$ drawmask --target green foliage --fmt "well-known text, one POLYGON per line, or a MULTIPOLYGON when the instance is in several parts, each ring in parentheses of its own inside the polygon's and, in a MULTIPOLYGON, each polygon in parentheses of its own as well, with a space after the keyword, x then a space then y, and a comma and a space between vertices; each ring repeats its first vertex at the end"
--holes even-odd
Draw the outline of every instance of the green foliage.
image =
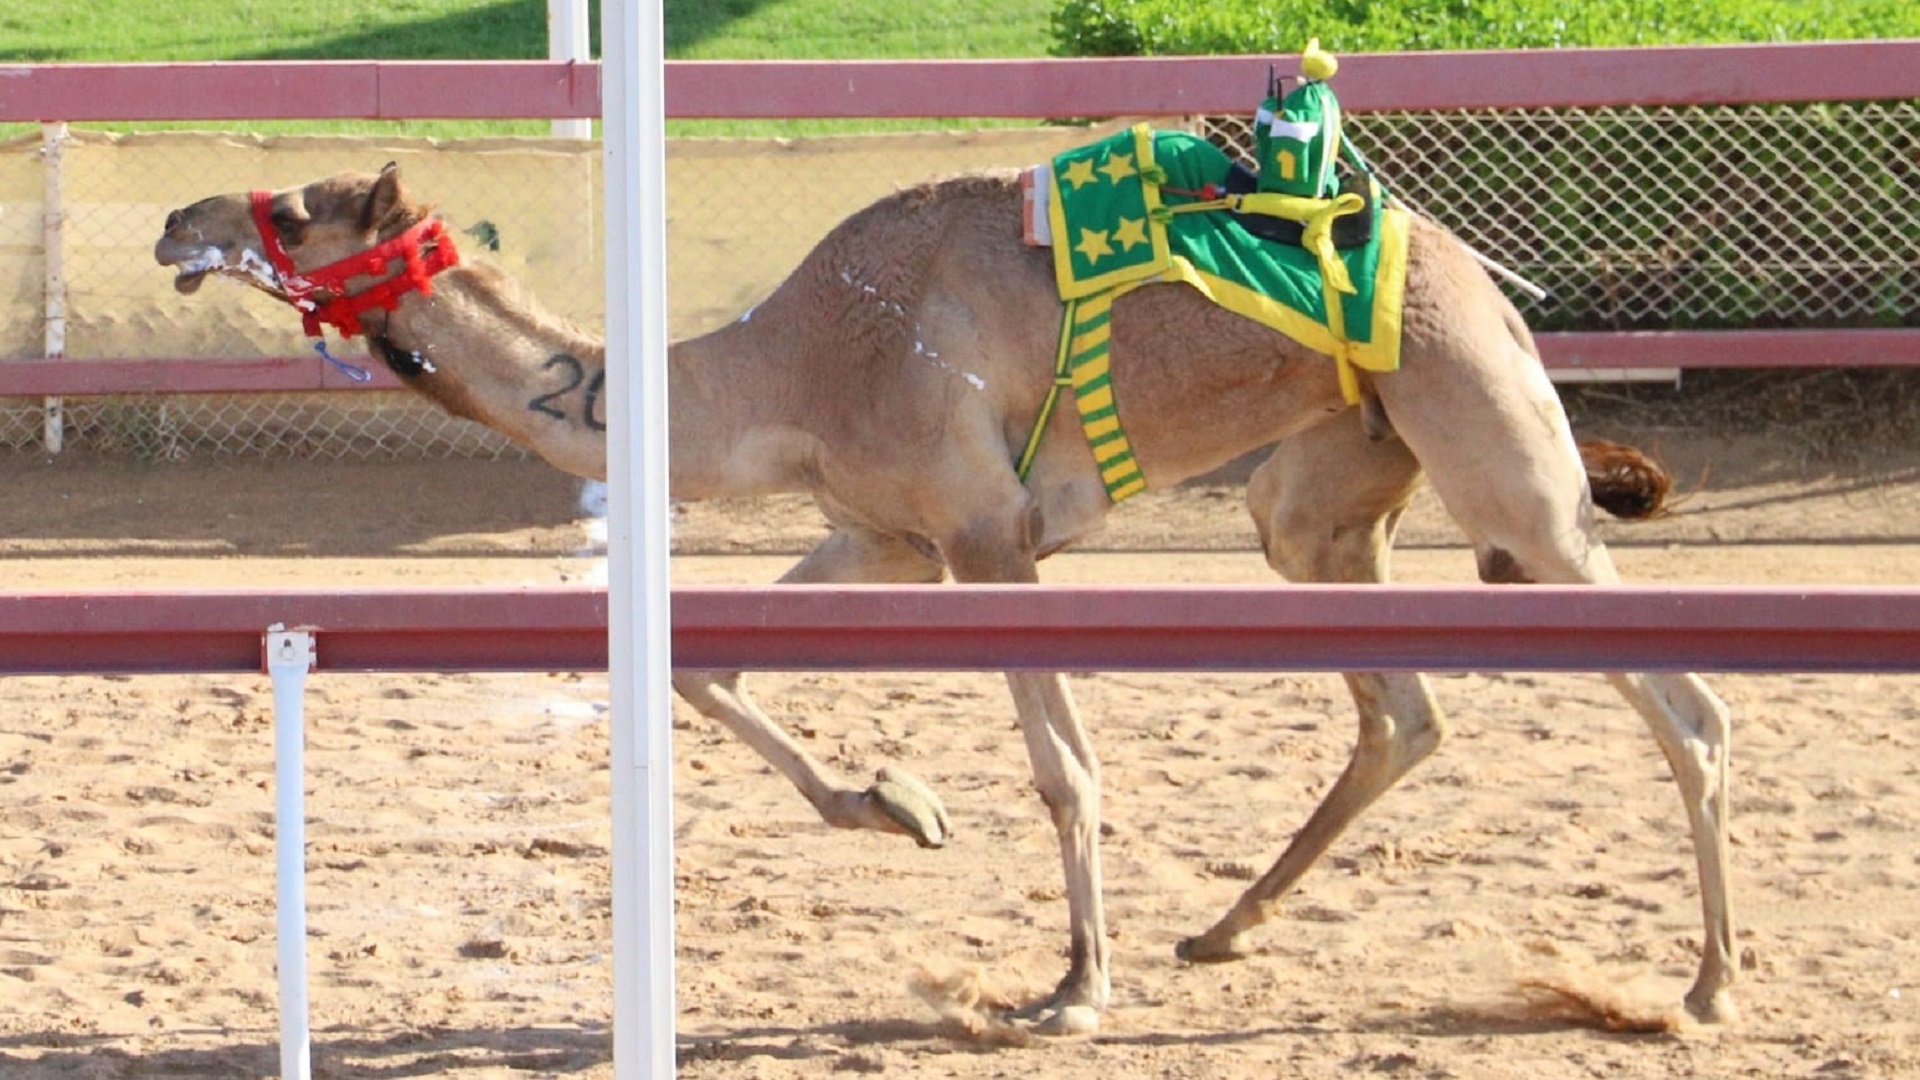
POLYGON ((1365 52, 1828 40, 1920 36, 1920 5, 1908 0, 1650 0, 1338 0, 1226 0, 1209 4, 1186 0, 1061 0, 1051 19, 1053 56, 1092 56, 1244 54, 1299 50, 1311 36, 1332 52, 1365 52))

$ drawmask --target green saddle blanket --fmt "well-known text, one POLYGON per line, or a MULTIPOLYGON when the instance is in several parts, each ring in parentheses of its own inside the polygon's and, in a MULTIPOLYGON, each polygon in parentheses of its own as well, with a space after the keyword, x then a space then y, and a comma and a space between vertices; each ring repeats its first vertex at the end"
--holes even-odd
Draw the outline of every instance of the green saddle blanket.
MULTIPOLYGON (((1187 280, 1233 311, 1277 329, 1314 350, 1372 371, 1392 371, 1398 367, 1401 295, 1404 286, 1408 219, 1404 211, 1379 206, 1378 188, 1369 192, 1378 225, 1369 244, 1335 252, 1353 291, 1336 293, 1339 309, 1331 325, 1321 256, 1305 247, 1280 244, 1252 235, 1223 199, 1208 197, 1224 187, 1232 163, 1225 153, 1202 138, 1182 132, 1152 131, 1143 124, 1054 158, 1050 204, 1055 272, 1061 297, 1069 300, 1151 280, 1187 280)), ((1262 197, 1242 199, 1243 209, 1262 197)))
MULTIPOLYGON (((1056 372, 1075 388, 1083 423, 1114 502, 1146 487, 1122 429, 1108 372, 1105 325, 1110 301, 1142 284, 1183 280, 1229 310, 1262 323, 1335 360, 1346 400, 1359 401, 1357 368, 1381 372, 1397 370, 1410 217, 1401 208, 1384 206, 1379 188, 1326 201, 1265 193, 1236 197, 1223 194, 1232 163, 1225 153, 1197 135, 1138 126, 1054 158, 1047 180, 1046 209, 1059 296, 1068 304, 1056 372), (1303 246, 1278 243, 1250 234, 1236 210, 1271 209, 1305 225, 1303 246), (1330 227, 1339 215, 1365 208, 1370 199, 1376 227, 1365 245, 1336 250, 1330 227)), ((1023 471, 1036 446, 1032 442, 1022 459, 1023 471)))

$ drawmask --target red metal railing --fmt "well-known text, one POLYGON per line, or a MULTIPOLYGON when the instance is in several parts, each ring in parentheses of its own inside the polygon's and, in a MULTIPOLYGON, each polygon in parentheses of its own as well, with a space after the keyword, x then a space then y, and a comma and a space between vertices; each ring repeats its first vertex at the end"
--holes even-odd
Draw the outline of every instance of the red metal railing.
MULTIPOLYGON (((1920 366, 1920 331, 1897 329, 1577 332, 1537 335, 1546 365, 1555 369, 1838 367, 1920 366)), ((260 359, 27 360, 4 363, 0 394, 24 396, 74 396, 167 393, 270 393, 349 390, 396 390, 404 385, 385 368, 369 367, 370 380, 359 383, 314 356, 260 359)))
MULTIPOLYGON (((1920 589, 1685 587, 1399 587, 1275 585, 1242 587, 814 586, 676 588, 672 600, 673 662, 685 668, 777 670, 1313 670, 1536 671, 1659 670, 1895 673, 1920 671, 1920 589)), ((275 624, 315 632, 321 672, 605 670, 608 660, 604 590, 555 588, 0 593, 0 673, 93 674, 260 671, 262 631, 275 624)))
MULTIPOLYGON (((540 61, 320 61, 165 64, 0 65, 0 123, 64 120, 247 119, 578 118, 600 116, 598 65, 540 61)), ((665 75, 667 116, 674 118, 905 117, 1020 117, 1234 113, 1245 110, 1248 85, 1261 85, 1275 56, 1031 60, 668 62, 665 75)), ((1920 40, 1794 44, 1348 55, 1342 58, 1341 100, 1349 111, 1502 109, 1908 99, 1920 97, 1920 40)))
MULTIPOLYGON (((100 65, 0 65, 0 122, 54 120, 425 118, 579 118, 599 115, 598 64, 538 61, 440 62, 326 61, 100 65)), ((1341 100, 1350 111, 1498 109, 1920 99, 1920 39, 1780 45, 1354 55, 1343 58, 1341 100)), ((1231 113, 1245 110, 1246 86, 1260 84, 1273 57, 907 61, 669 62, 665 77, 667 114, 673 118, 910 117, 1017 117, 1231 113)), ((1540 334, 1548 367, 1608 369, 1791 366, 1899 366, 1920 364, 1920 329, 1674 332, 1540 334)), ((335 377, 317 356, 235 364, 183 359, 127 364, 9 363, 4 393, 27 395, 392 388, 391 378, 358 385, 335 377)))

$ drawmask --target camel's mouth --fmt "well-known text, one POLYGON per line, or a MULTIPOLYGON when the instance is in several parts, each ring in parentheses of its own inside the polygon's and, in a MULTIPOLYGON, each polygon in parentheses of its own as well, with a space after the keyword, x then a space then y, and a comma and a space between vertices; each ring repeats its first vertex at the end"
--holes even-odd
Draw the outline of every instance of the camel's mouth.
POLYGON ((184 251, 168 250, 164 240, 155 257, 162 265, 176 268, 174 287, 179 294, 186 295, 197 292, 208 277, 216 275, 229 277, 280 299, 286 298, 279 276, 264 259, 248 249, 241 248, 237 266, 229 261, 227 250, 219 247, 196 248, 184 251))
POLYGON ((176 268, 177 272, 174 285, 177 292, 184 295, 196 292, 209 274, 226 268, 226 253, 218 247, 178 246, 164 238, 156 247, 155 259, 163 266, 176 268))

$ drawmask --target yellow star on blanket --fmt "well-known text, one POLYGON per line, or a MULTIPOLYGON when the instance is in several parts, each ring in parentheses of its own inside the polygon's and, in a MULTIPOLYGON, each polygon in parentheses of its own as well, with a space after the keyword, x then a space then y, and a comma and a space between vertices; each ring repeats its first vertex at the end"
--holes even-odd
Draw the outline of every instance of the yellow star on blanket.
POLYGON ((1128 218, 1122 217, 1114 233, 1114 242, 1120 244, 1123 250, 1129 251, 1137 245, 1151 243, 1146 230, 1146 220, 1142 218, 1128 218))
POLYGON ((1102 257, 1114 254, 1106 230, 1097 230, 1083 227, 1081 241, 1074 247, 1091 263, 1097 263, 1102 257))

